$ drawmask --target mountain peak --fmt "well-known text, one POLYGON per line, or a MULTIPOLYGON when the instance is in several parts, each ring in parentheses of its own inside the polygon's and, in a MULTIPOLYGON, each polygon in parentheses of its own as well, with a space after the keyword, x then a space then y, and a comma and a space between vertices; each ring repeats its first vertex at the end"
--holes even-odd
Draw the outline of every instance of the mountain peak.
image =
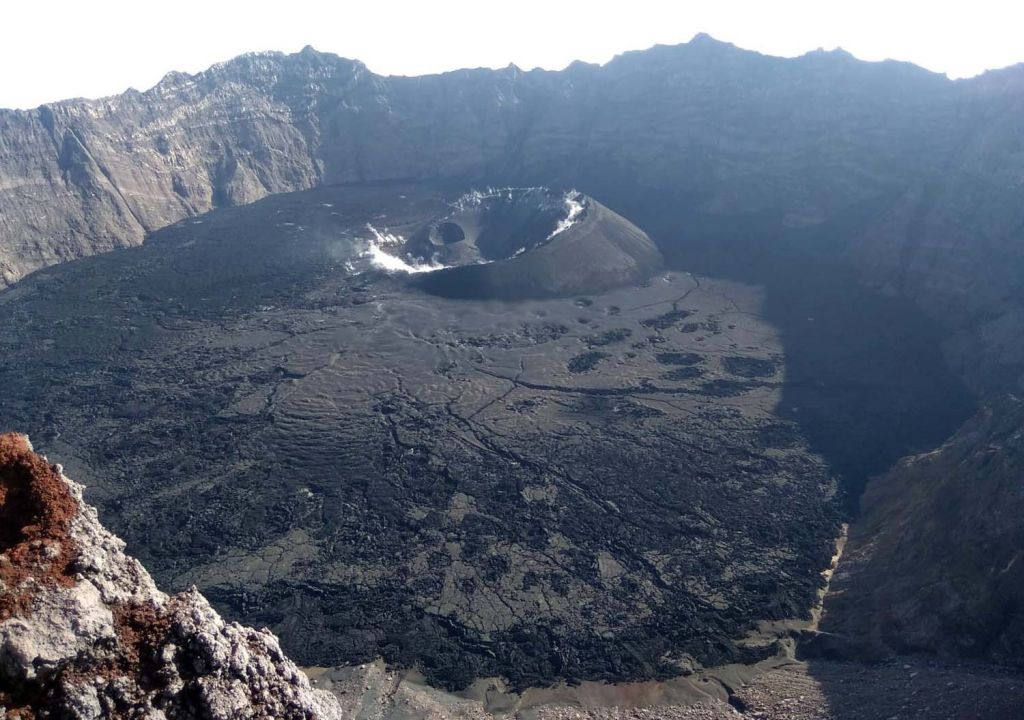
POLYGON ((705 46, 709 47, 716 46, 722 46, 733 47, 732 43, 719 40, 707 33, 703 32, 697 32, 687 44, 694 46, 705 46))
POLYGON ((829 49, 824 47, 819 47, 813 50, 804 53, 803 57, 826 57, 847 60, 857 60, 854 55, 840 46, 829 49))

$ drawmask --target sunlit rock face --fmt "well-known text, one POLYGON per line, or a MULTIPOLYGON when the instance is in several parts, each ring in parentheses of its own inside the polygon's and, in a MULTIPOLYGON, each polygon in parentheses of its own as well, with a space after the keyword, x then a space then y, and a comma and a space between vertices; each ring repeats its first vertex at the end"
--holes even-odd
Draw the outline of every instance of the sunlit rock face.
POLYGON ((68 718, 72 720, 130 717, 230 720, 240 717, 270 717, 294 720, 336 720, 342 717, 341 705, 328 693, 312 689, 306 677, 283 654, 274 635, 224 621, 196 590, 169 596, 158 590, 143 566, 124 553, 124 543, 100 525, 95 509, 82 502, 82 487, 64 476, 61 468, 34 453, 25 436, 0 433, 0 665, 0 714, 5 718, 68 718))

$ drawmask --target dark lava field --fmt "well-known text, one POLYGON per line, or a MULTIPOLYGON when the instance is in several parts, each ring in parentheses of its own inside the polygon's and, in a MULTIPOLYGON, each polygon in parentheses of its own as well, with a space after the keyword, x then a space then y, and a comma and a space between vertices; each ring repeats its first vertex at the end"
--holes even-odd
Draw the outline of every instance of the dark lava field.
POLYGON ((155 232, 144 245, 41 270, 0 294, 0 408, 4 423, 28 432, 38 449, 65 463, 109 525, 168 590, 198 586, 228 617, 274 629, 297 662, 330 666, 376 658, 421 669, 432 683, 456 689, 481 676, 505 676, 517 687, 557 680, 667 677, 693 666, 754 658, 758 651, 736 643, 757 621, 807 618, 843 520, 866 479, 905 453, 940 443, 971 409, 964 389, 945 371, 930 323, 908 307, 857 288, 824 268, 732 244, 737 256, 690 256, 679 238, 663 230, 652 238, 612 210, 582 196, 577 224, 559 230, 561 195, 534 189, 467 205, 463 188, 384 184, 326 187, 217 211, 155 232), (418 271, 437 263, 458 267, 413 273, 380 269, 380 251, 418 271))

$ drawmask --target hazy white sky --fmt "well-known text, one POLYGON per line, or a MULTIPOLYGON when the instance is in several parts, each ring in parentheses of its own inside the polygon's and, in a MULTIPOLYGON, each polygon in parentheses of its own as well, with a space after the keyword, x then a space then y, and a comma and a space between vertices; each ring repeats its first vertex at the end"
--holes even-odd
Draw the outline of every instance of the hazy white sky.
POLYGON ((957 78, 1024 61, 1024 4, 1017 0, 883 0, 760 0, 656 1, 460 0, 407 1, 217 0, 41 0, 6 4, 0 27, 0 107, 29 107, 65 97, 109 95, 129 88, 148 89, 170 70, 194 72, 243 52, 258 50, 296 51, 306 45, 365 61, 373 71, 388 74, 419 74, 465 67, 503 67, 511 61, 524 68, 562 68, 574 59, 603 63, 622 51, 685 41, 702 31, 745 48, 778 55, 798 55, 819 47, 841 47, 866 60, 896 57, 957 78))

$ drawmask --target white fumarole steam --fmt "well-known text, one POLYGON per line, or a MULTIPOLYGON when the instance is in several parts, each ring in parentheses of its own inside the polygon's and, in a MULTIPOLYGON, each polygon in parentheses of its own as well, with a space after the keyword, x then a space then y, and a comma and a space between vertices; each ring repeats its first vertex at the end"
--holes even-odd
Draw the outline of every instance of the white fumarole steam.
POLYGON ((574 191, 567 194, 565 198, 565 207, 567 214, 565 218, 559 221, 557 225, 547 238, 548 241, 569 229, 577 222, 584 209, 581 193, 574 191))
POLYGON ((447 266, 436 263, 413 263, 407 262, 400 257, 387 251, 387 247, 399 249, 404 246, 405 241, 402 237, 388 232, 386 228, 382 232, 369 223, 365 225, 374 237, 368 241, 368 248, 361 256, 368 258, 374 267, 389 272, 421 273, 443 269, 447 266))

